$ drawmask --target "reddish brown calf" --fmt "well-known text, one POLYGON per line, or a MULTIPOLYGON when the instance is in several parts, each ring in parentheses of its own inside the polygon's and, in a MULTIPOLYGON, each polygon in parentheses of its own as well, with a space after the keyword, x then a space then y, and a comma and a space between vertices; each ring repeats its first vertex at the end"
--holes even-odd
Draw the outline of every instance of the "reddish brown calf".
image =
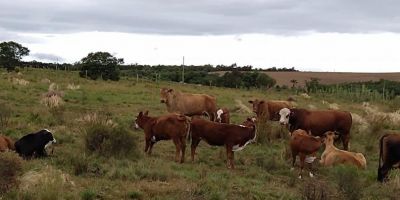
MULTIPOLYGON (((322 139, 318 137, 318 138, 314 137, 310 135, 305 131, 301 129, 297 129, 291 134, 290 145, 292 156, 292 167, 294 168, 295 163, 297 155, 299 155, 300 159, 300 172, 299 177, 300 179, 302 175, 302 171, 304 167, 305 160, 307 155, 313 155, 313 157, 315 157, 315 153, 319 150, 322 144, 322 139)), ((313 177, 313 175, 310 168, 310 176, 313 177)), ((313 160, 309 163, 311 164, 313 160)), ((314 159, 312 158, 310 157, 310 159, 314 159)))
POLYGON ((256 129, 254 124, 252 127, 247 127, 236 125, 213 122, 206 120, 193 118, 191 124, 191 136, 192 140, 191 147, 191 158, 193 163, 194 159, 195 151, 199 143, 202 139, 212 146, 225 146, 227 155, 227 164, 228 168, 234 169, 234 165, 233 161, 234 157, 234 151, 238 151, 243 149, 246 145, 255 140, 256 136, 256 129))
POLYGON ((186 116, 178 114, 169 114, 158 117, 152 117, 148 116, 148 111, 144 112, 146 113, 140 112, 135 121, 136 128, 140 128, 144 129, 145 137, 145 142, 146 142, 144 151, 151 155, 153 145, 158 141, 163 140, 168 140, 172 139, 176 148, 176 152, 175 159, 177 163, 180 155, 180 162, 183 163, 184 162, 186 143, 185 139, 187 136, 190 129, 190 120, 186 116))

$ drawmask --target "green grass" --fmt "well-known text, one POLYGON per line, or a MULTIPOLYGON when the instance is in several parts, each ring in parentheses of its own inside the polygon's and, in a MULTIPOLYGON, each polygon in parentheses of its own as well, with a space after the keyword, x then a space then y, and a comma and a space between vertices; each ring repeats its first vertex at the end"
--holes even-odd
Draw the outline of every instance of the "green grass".
MULTIPOLYGON (((319 181, 312 185, 324 185, 329 197, 333 199, 341 199, 348 196, 364 199, 390 199, 398 193, 392 191, 400 186, 398 178, 384 186, 375 181, 378 157, 377 142, 381 129, 400 129, 399 125, 391 124, 380 127, 377 133, 361 133, 353 128, 350 150, 366 153, 368 168, 350 180, 360 193, 352 194, 351 188, 342 190, 346 177, 340 176, 341 172, 351 174, 352 170, 345 167, 326 168, 318 167, 315 180, 311 180, 305 176, 304 180, 297 179, 297 170, 290 171, 290 163, 286 139, 273 139, 269 141, 252 144, 242 151, 235 153, 236 170, 227 170, 226 165, 226 156, 225 149, 221 147, 211 147, 203 142, 200 143, 194 164, 189 161, 190 144, 187 145, 185 164, 174 163, 175 148, 172 141, 163 141, 155 144, 152 156, 144 155, 144 134, 142 130, 133 131, 140 153, 137 158, 107 157, 86 152, 84 136, 87 124, 79 120, 88 113, 97 113, 110 119, 120 127, 130 129, 133 121, 139 111, 149 110, 151 116, 166 114, 166 106, 160 103, 159 91, 161 87, 173 87, 184 92, 209 94, 217 97, 218 105, 233 110, 236 105, 235 100, 239 100, 249 106, 248 100, 256 98, 282 100, 294 95, 290 91, 226 89, 213 87, 162 82, 155 83, 141 80, 137 83, 135 79, 122 78, 119 82, 92 81, 79 78, 77 72, 53 71, 38 69, 24 69, 19 77, 31 82, 28 86, 13 85, 10 79, 19 75, 0 71, 0 105, 6 104, 11 111, 10 122, 1 132, 15 139, 43 128, 53 130, 58 143, 55 147, 54 154, 47 158, 24 162, 22 176, 33 171, 41 172, 51 166, 50 176, 56 177, 52 182, 43 182, 26 191, 19 187, 13 188, 3 196, 7 199, 51 199, 55 197, 65 199, 249 199, 304 199, 310 181, 319 181), (41 95, 47 91, 49 84, 40 82, 46 78, 59 85, 59 89, 65 93, 63 109, 55 111, 49 109, 40 103, 41 95), (70 83, 80 85, 81 89, 69 90, 65 87, 70 83), (61 173, 66 175, 68 180, 59 177, 61 173)), ((339 104, 341 109, 357 113, 365 117, 362 105, 350 99, 312 96, 310 100, 295 96, 299 107, 307 107, 311 104, 321 109, 327 109, 328 105, 322 104, 322 100, 339 104)), ((231 121, 238 124, 244 121, 252 113, 242 113, 232 112, 231 121)), ((390 111, 396 103, 390 102, 370 102, 383 110, 390 111)), ((277 123, 271 123, 263 132, 276 134, 279 129, 277 123)))

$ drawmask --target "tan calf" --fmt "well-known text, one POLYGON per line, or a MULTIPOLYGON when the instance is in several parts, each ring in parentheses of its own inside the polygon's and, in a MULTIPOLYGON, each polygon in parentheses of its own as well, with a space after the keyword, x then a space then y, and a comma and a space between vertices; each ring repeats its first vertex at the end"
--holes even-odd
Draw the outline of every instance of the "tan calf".
POLYGON ((348 152, 350 151, 341 150, 337 148, 333 145, 334 140, 336 136, 334 132, 328 131, 325 135, 326 137, 324 142, 326 147, 321 157, 320 164, 323 166, 331 166, 339 164, 348 164, 356 166, 362 169, 366 169, 366 160, 363 154, 362 153, 348 152))

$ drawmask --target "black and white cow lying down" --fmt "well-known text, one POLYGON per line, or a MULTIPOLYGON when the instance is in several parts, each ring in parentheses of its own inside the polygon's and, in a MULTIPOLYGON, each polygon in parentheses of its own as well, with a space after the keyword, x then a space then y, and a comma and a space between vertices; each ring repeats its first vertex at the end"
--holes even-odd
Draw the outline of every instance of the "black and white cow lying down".
POLYGON ((35 133, 31 133, 27 135, 24 136, 17 141, 15 143, 15 148, 17 153, 24 158, 30 158, 35 155, 36 157, 40 157, 47 156, 46 150, 45 149, 51 145, 51 144, 56 143, 56 139, 54 138, 52 133, 48 130, 46 128, 35 133))

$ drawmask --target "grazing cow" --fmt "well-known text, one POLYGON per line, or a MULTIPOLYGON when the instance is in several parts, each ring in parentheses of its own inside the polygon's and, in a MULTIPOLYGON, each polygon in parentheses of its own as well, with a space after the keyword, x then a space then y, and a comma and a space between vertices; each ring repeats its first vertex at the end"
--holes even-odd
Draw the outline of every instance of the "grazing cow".
POLYGON ((347 150, 350 137, 350 130, 352 123, 352 117, 350 112, 342 111, 331 110, 319 111, 313 111, 305 109, 298 109, 294 108, 292 109, 284 108, 279 111, 280 119, 280 123, 285 125, 289 125, 289 131, 292 132, 298 129, 302 129, 307 132, 311 132, 315 136, 322 136, 328 131, 333 131, 338 133, 343 143, 344 149, 347 150))
POLYGON ((279 115, 279 111, 284 108, 292 108, 291 103, 287 101, 269 101, 254 99, 256 100, 249 100, 248 102, 253 105, 253 112, 256 113, 257 117, 265 116, 268 120, 277 121, 278 121, 280 117, 279 115))
POLYGON ((254 117, 247 117, 246 121, 244 121, 244 122, 240 124, 240 126, 251 127, 255 126, 256 122, 256 118, 254 117))
POLYGON ((256 135, 256 129, 254 124, 250 127, 241 126, 237 125, 212 122, 202 119, 198 119, 194 118, 191 123, 191 136, 192 140, 191 147, 191 158, 193 163, 196 148, 201 140, 205 140, 209 144, 213 146, 225 146, 227 155, 227 164, 228 168, 234 169, 234 165, 233 161, 234 157, 234 151, 239 151, 245 148, 245 146, 251 142, 255 141, 256 135))
POLYGON ((6 136, 0 135, 0 152, 4 152, 8 150, 15 150, 15 148, 13 140, 6 136))
POLYGON ((216 115, 217 113, 216 121, 220 123, 225 123, 229 124, 230 122, 230 114, 228 109, 226 108, 221 108, 217 110, 216 115))
POLYGON ((391 134, 387 134, 383 135, 380 139, 379 148, 380 149, 379 156, 378 176, 377 179, 378 181, 383 182, 387 180, 387 176, 389 171, 393 168, 399 168, 400 164, 400 134, 392 133, 391 134))
POLYGON ((143 129, 145 134, 145 147, 144 151, 151 155, 153 145, 158 141, 163 140, 168 140, 172 139, 175 145, 176 149, 175 161, 183 164, 185 155, 186 143, 185 139, 187 136, 190 129, 190 120, 186 116, 179 114, 174 113, 165 115, 158 117, 152 117, 148 116, 148 111, 144 112, 146 113, 140 112, 135 121, 135 127, 143 129), (180 161, 178 160, 180 155, 180 161))
POLYGON ((36 157, 40 157, 47 156, 46 149, 54 143, 56 143, 56 139, 54 138, 53 133, 46 129, 44 129, 35 133, 31 133, 24 136, 17 141, 15 143, 15 148, 17 153, 24 158, 31 158, 34 154, 36 157))
POLYGON ((320 164, 323 166, 331 166, 339 164, 350 164, 355 166, 361 169, 366 169, 366 160, 363 154, 362 153, 358 153, 341 150, 335 147, 333 143, 336 136, 334 132, 330 131, 329 131, 325 134, 325 141, 324 139, 325 148, 324 152, 323 152, 321 157, 320 164))
POLYGON ((178 113, 183 114, 188 116, 199 115, 207 114, 211 121, 215 121, 216 109, 217 111, 216 102, 216 98, 205 94, 192 94, 184 93, 168 88, 162 88, 160 92, 161 99, 160 102, 166 104, 168 112, 173 113, 178 113))
POLYGON ((296 129, 291 135, 290 142, 289 144, 291 149, 292 157, 292 167, 294 168, 295 163, 297 155, 299 155, 300 159, 300 169, 299 178, 302 178, 302 171, 304 167, 304 163, 306 162, 310 164, 310 171, 309 173, 310 177, 313 177, 312 168, 311 169, 312 163, 316 157, 315 158, 315 153, 319 150, 322 145, 322 139, 319 137, 315 137, 310 135, 305 131, 301 129, 296 129))

